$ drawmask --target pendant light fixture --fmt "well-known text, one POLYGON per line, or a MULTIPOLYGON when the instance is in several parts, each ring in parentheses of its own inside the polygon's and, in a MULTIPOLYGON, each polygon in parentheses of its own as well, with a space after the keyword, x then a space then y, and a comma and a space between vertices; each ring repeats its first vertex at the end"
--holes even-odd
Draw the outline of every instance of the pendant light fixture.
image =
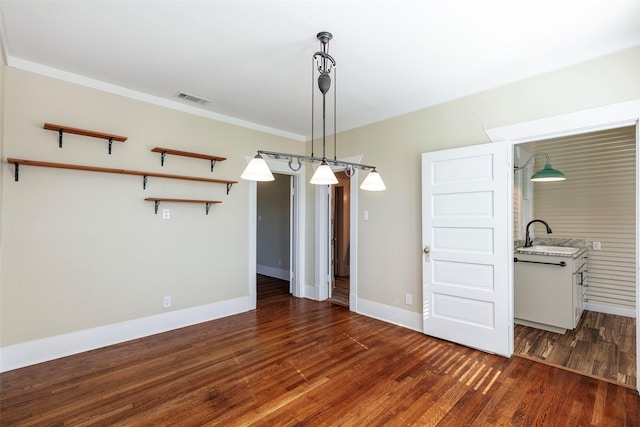
POLYGON ((329 42, 332 38, 332 34, 326 31, 316 34, 321 46, 321 50, 315 53, 312 58, 312 109, 311 156, 259 150, 257 155, 249 163, 243 172, 240 178, 256 181, 272 181, 274 178, 263 156, 275 159, 288 160, 290 169, 295 172, 301 168, 301 162, 319 163, 309 183, 316 185, 336 185, 338 181, 331 167, 345 168, 345 172, 350 178, 355 173, 355 169, 368 170, 370 171, 360 188, 369 191, 381 191, 387 189, 374 166, 337 160, 336 149, 336 92, 334 87, 333 94, 333 121, 334 127, 333 131, 334 153, 333 159, 326 158, 326 95, 331 88, 331 76, 332 70, 335 78, 335 70, 336 62, 329 54, 329 42), (322 96, 322 157, 314 157, 314 87, 316 70, 318 74, 317 84, 322 96), (296 166, 292 163, 296 159, 296 166))
POLYGON ((552 168, 549 155, 543 152, 539 152, 541 153, 536 153, 531 156, 524 165, 518 167, 514 167, 514 171, 526 168, 530 163, 533 159, 539 156, 544 156, 546 159, 546 163, 543 169, 535 173, 531 176, 530 181, 535 182, 548 182, 561 181, 566 180, 565 174, 558 170, 552 168))
POLYGON ((249 163, 243 172, 241 178, 246 180, 261 181, 272 181, 275 179, 263 157, 258 153, 249 163))

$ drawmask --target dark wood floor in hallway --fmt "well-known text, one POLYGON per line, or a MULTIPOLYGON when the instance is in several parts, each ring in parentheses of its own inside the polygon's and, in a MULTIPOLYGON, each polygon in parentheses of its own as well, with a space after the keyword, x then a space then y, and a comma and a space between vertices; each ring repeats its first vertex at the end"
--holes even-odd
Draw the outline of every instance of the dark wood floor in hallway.
POLYGON ((547 363, 572 369, 578 372, 623 384, 635 389, 637 380, 636 367, 636 319, 627 317, 589 311, 585 311, 576 329, 561 334, 521 325, 515 325, 514 334, 514 353, 547 363))
POLYGON ((5 426, 116 426, 448 426, 489 426, 504 425, 527 426, 639 426, 640 398, 634 390, 517 357, 507 359, 425 336, 420 333, 353 313, 338 305, 288 296, 288 283, 261 277, 257 310, 0 374, 0 425, 5 426))
POLYGON ((329 301, 335 304, 341 305, 348 308, 349 306, 350 280, 348 277, 334 277, 334 285, 332 291, 332 295, 329 301))

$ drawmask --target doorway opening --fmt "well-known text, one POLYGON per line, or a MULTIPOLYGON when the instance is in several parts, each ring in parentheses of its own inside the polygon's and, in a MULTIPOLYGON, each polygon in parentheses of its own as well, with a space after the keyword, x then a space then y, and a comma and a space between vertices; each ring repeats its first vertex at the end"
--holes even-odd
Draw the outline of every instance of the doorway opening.
MULTIPOLYGON (((518 355, 575 370, 584 374, 619 383, 633 388, 637 386, 636 357, 636 255, 637 239, 636 186, 636 125, 535 141, 514 145, 514 163, 523 164, 533 153, 544 152, 550 156, 554 167, 567 174, 567 180, 555 183, 532 183, 528 181, 531 171, 514 173, 514 246, 522 246, 525 225, 535 218, 546 221, 554 232, 547 234, 543 227, 530 226, 535 238, 534 244, 583 247, 587 250, 586 267, 577 280, 566 284, 575 288, 566 302, 570 311, 573 305, 575 325, 555 331, 553 321, 546 322, 550 317, 542 309, 539 313, 531 312, 535 302, 527 295, 525 321, 519 320, 518 275, 516 271, 514 287, 515 306, 514 351, 518 355), (532 315, 538 324, 531 324, 532 315)), ((530 271, 545 274, 548 269, 528 266, 530 271)), ((540 299, 555 301, 550 295, 539 295, 540 299)), ((540 170, 545 162, 537 162, 533 170, 540 170)))
MULTIPOLYGON (((290 213, 289 244, 289 274, 288 278, 291 294, 296 297, 305 297, 305 291, 303 283, 305 275, 304 257, 305 201, 305 169, 304 165, 294 172, 290 169, 287 162, 269 159, 267 161, 270 170, 275 174, 280 174, 290 179, 289 202, 290 213)), ((257 246, 258 202, 258 184, 252 180, 249 184, 249 193, 248 232, 249 240, 248 263, 248 306, 250 310, 256 308, 257 295, 257 256, 258 250, 257 246)), ((276 266, 277 270, 283 270, 277 263, 276 257, 276 266)), ((246 162, 250 161, 252 157, 247 157, 246 162)), ((281 258, 282 262, 286 258, 281 258)))
MULTIPOLYGON (((315 283, 313 297, 309 291, 308 295, 319 301, 327 300, 331 297, 334 281, 333 244, 333 214, 334 186, 324 186, 317 185, 315 189, 315 258, 314 262, 315 268, 315 283)), ((348 186, 342 185, 342 199, 348 198, 348 202, 342 205, 348 204, 349 209, 348 214, 343 213, 345 223, 348 216, 348 255, 347 259, 349 284, 348 291, 348 309, 357 312, 358 308, 357 288, 358 284, 358 268, 356 260, 358 259, 358 181, 358 172, 357 168, 349 179, 343 171, 333 170, 338 179, 345 177, 345 185, 348 181, 348 186)), ((360 163, 362 155, 339 159, 349 162, 360 163)), ((342 241, 346 244, 346 238, 342 241)))
POLYGON ((351 261, 350 246, 350 210, 350 179, 344 171, 335 174, 339 182, 332 187, 331 198, 331 205, 330 224, 329 229, 331 233, 330 242, 330 246, 331 254, 330 258, 331 268, 329 300, 333 303, 347 307, 349 307, 350 281, 350 265, 351 261))
MULTIPOLYGON (((291 204, 291 189, 293 177, 284 174, 274 173, 274 182, 257 182, 256 266, 256 274, 289 282, 289 291, 291 294, 291 262, 292 244, 291 234, 293 219, 291 204)), ((261 290, 260 286, 261 281, 257 279, 257 291, 259 300, 261 290)))

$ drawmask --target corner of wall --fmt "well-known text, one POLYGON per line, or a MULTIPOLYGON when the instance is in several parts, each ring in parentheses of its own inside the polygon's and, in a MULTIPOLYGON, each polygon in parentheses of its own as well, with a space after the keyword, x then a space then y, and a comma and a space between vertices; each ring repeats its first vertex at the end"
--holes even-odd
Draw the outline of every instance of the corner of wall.
POLYGON ((363 315, 374 318, 389 323, 410 329, 420 332, 423 332, 422 315, 423 314, 390 306, 359 298, 357 301, 357 313, 363 315))

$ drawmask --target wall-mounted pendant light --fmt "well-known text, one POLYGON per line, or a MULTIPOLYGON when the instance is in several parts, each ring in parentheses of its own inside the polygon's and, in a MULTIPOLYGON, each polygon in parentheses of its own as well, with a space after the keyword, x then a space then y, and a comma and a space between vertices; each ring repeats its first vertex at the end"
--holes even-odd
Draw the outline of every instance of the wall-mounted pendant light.
POLYGON ((386 188, 375 166, 337 160, 336 153, 336 94, 334 88, 334 128, 333 132, 334 146, 334 158, 329 160, 326 156, 326 95, 331 87, 331 73, 335 71, 336 61, 329 55, 328 48, 329 42, 332 38, 332 34, 328 32, 319 32, 317 37, 321 45, 321 50, 315 53, 312 58, 312 71, 314 79, 316 71, 318 72, 317 84, 322 96, 322 157, 314 157, 314 138, 313 131, 314 113, 314 97, 315 89, 312 84, 312 130, 311 141, 312 145, 311 156, 259 150, 257 156, 251 160, 241 175, 243 179, 258 181, 270 181, 274 179, 263 156, 271 158, 289 160, 289 167, 296 172, 301 166, 301 161, 320 164, 316 169, 310 181, 311 184, 320 185, 336 185, 338 181, 330 166, 345 168, 346 176, 352 176, 356 169, 367 170, 371 171, 359 188, 369 191, 382 191, 386 188), (293 168, 293 159, 297 160, 297 168, 293 168))
POLYGON ((539 156, 544 156, 546 159, 546 163, 543 169, 535 173, 531 176, 530 181, 535 182, 548 182, 561 181, 566 180, 565 174, 558 170, 552 168, 550 161, 549 154, 541 152, 540 153, 536 153, 531 156, 524 165, 518 167, 514 167, 514 171, 526 168, 533 159, 539 156))

